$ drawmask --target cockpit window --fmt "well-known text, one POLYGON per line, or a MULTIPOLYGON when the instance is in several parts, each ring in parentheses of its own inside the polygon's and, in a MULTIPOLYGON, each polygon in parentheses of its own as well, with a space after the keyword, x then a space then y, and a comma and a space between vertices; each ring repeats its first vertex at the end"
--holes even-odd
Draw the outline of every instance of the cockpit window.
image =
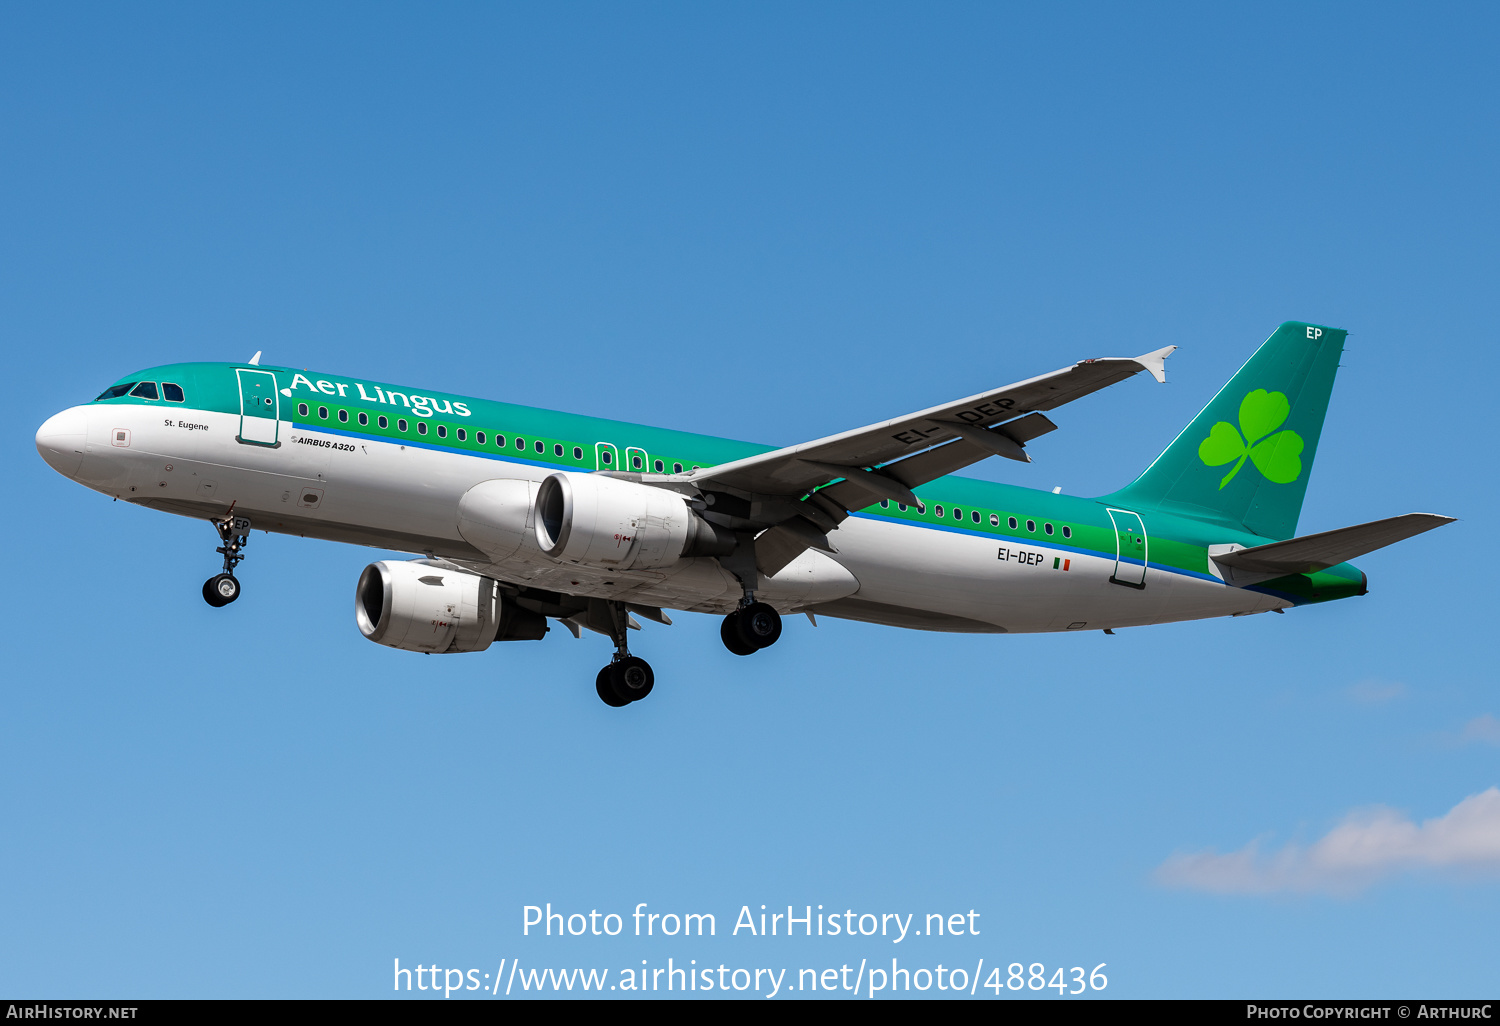
POLYGON ((157 386, 155 382, 144 381, 138 384, 130 393, 131 396, 145 399, 154 400, 159 399, 157 386))
POLYGON ((117 398, 126 394, 137 384, 134 382, 130 382, 113 386, 101 393, 95 401, 117 398))
POLYGON ((170 402, 185 402, 185 397, 184 392, 181 386, 173 383, 163 382, 161 386, 163 399, 170 402))

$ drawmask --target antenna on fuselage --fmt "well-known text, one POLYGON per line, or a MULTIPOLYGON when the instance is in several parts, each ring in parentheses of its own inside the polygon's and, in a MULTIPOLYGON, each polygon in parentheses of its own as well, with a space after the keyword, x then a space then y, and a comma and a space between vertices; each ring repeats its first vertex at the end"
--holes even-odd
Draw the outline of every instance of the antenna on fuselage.
POLYGON ((257 351, 251 359, 247 362, 251 366, 258 366, 260 360, 262 355, 262 351, 257 351))

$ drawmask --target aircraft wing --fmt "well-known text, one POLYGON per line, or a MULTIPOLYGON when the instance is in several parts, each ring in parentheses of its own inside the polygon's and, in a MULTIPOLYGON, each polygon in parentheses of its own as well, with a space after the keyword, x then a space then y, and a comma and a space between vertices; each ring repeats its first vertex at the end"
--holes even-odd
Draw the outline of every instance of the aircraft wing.
MULTIPOLYGON (((1086 360, 1060 370, 879 423, 676 477, 698 485, 728 488, 748 496, 798 496, 838 478, 857 479, 864 468, 882 467, 882 475, 909 489, 995 454, 1030 462, 1023 448, 1025 442, 1056 427, 1041 414, 1146 370, 1159 381, 1165 381, 1164 360, 1176 349, 1175 345, 1134 358, 1107 358, 1086 360), (911 456, 944 444, 955 451, 941 459, 912 462, 911 456)), ((877 498, 889 498, 891 489, 869 480, 867 490, 877 498)))
POLYGON ((1043 413, 1145 371, 1164 383, 1164 361, 1177 347, 1171 346, 1133 358, 1093 358, 1049 373, 876 424, 686 474, 642 477, 646 482, 704 493, 708 514, 733 530, 769 529, 755 539, 756 559, 762 573, 774 574, 809 546, 835 552, 826 537, 849 513, 883 499, 920 506, 911 489, 996 454, 1029 463, 1023 446, 1032 439, 1057 428, 1043 413))

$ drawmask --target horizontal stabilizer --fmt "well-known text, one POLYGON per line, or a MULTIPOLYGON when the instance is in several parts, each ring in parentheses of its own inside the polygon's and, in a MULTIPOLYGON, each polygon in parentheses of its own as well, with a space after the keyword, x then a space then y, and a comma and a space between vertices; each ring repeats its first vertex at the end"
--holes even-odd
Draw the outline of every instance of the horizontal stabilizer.
POLYGON ((1452 522, 1456 518, 1426 513, 1411 513, 1405 515, 1249 548, 1239 548, 1224 552, 1210 551, 1211 558, 1220 566, 1255 575, 1277 576, 1312 573, 1337 565, 1383 547, 1452 522))

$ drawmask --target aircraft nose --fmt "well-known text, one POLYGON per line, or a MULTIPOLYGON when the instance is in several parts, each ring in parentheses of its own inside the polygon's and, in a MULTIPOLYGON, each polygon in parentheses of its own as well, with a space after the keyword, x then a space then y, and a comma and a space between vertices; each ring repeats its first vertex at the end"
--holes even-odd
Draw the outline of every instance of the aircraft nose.
POLYGON ((73 478, 81 464, 85 450, 87 430, 87 411, 79 407, 73 407, 56 414, 43 423, 36 433, 35 444, 40 455, 52 468, 65 476, 73 478))

